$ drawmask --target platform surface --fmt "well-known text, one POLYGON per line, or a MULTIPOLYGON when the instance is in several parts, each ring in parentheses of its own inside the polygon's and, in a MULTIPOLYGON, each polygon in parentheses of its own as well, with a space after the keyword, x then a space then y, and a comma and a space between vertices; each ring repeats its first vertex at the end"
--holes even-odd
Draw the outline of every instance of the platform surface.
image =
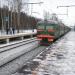
POLYGON ((4 33, 5 34, 0 34, 0 40, 3 39, 16 37, 22 36, 33 35, 37 33, 36 30, 33 32, 30 30, 28 31, 23 32, 12 34, 8 34, 8 35, 4 33))

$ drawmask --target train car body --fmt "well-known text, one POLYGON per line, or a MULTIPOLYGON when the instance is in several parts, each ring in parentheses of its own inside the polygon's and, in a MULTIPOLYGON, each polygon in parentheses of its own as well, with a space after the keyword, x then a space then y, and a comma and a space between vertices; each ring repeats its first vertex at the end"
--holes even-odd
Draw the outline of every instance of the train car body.
POLYGON ((69 28, 67 27, 62 23, 57 21, 50 20, 52 21, 41 21, 37 23, 37 39, 40 40, 40 44, 48 45, 58 38, 63 35, 67 32, 69 31, 67 29, 69 28))

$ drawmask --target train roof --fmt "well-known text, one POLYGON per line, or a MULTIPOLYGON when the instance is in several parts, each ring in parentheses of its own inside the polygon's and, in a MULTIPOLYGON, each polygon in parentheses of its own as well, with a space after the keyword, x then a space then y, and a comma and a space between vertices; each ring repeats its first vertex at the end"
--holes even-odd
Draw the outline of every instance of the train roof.
POLYGON ((50 20, 48 21, 40 21, 37 23, 49 23, 54 24, 58 24, 58 21, 50 20))

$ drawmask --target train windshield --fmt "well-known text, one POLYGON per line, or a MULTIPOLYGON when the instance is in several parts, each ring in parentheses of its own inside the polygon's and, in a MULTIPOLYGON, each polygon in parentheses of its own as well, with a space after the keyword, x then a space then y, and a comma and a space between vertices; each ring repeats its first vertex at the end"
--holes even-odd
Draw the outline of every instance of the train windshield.
POLYGON ((53 29, 55 28, 51 25, 47 25, 46 28, 47 29, 53 29))
POLYGON ((42 24, 38 24, 38 29, 44 29, 44 25, 42 24))
POLYGON ((43 25, 39 25, 38 28, 39 29, 44 29, 44 26, 43 25))

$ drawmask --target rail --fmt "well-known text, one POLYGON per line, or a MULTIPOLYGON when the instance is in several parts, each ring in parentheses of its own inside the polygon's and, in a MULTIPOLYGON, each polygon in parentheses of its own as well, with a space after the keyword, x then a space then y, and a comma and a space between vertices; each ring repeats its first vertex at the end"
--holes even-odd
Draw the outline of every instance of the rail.
POLYGON ((22 55, 26 53, 32 49, 33 49, 38 46, 35 44, 38 44, 37 40, 35 39, 32 40, 32 39, 28 41, 26 41, 20 42, 16 44, 9 45, 7 46, 1 47, 0 52, 0 67, 5 64, 13 60, 22 55))

